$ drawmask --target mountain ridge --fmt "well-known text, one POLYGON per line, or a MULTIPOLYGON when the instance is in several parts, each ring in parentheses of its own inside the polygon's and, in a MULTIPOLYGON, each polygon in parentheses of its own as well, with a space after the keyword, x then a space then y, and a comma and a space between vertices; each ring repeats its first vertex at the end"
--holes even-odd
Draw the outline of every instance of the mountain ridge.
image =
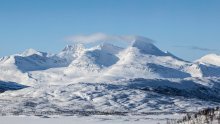
MULTIPOLYGON (((182 78, 180 79, 189 78, 194 78, 198 77, 202 78, 211 77, 220 77, 220 66, 203 62, 202 61, 190 62, 183 60, 175 56, 169 52, 163 52, 152 43, 152 41, 138 40, 134 40, 131 45, 126 48, 122 48, 108 43, 104 43, 100 45, 89 48, 85 48, 83 44, 67 45, 60 53, 54 54, 49 54, 45 52, 40 52, 33 49, 29 49, 20 54, 17 54, 6 57, 2 57, 0 60, 0 67, 4 70, 8 68, 9 72, 12 71, 7 76, 7 81, 12 81, 17 82, 12 78, 10 80, 10 76, 14 71, 19 73, 19 75, 23 75, 20 80, 30 78, 26 75, 32 75, 31 78, 38 79, 42 81, 50 82, 49 75, 57 75, 58 79, 52 81, 59 82, 65 80, 65 82, 74 81, 71 77, 73 77, 78 81, 88 81, 83 79, 83 77, 89 77, 89 80, 93 79, 94 82, 99 81, 106 81, 106 79, 113 80, 132 78, 182 78), (67 76, 58 75, 62 73, 67 76), (45 76, 45 79, 41 78, 45 76)), ((4 75, 0 79, 4 81, 4 75)), ((24 80, 21 82, 26 82, 31 80, 24 80)))

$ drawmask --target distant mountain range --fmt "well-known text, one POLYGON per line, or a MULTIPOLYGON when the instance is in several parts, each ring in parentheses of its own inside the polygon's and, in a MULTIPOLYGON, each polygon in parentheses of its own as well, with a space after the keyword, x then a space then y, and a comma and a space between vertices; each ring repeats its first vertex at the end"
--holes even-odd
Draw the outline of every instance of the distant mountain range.
POLYGON ((135 40, 128 48, 122 48, 106 43, 90 48, 84 48, 83 44, 67 45, 59 54, 49 54, 45 52, 40 52, 33 49, 29 49, 20 54, 17 54, 0 58, 0 80, 16 82, 27 85, 32 85, 38 82, 63 82, 63 83, 67 82, 91 81, 95 82, 106 81, 114 81, 124 79, 144 78, 148 79, 173 78, 209 78, 213 77, 216 78, 220 77, 220 56, 213 54, 207 55, 194 62, 189 62, 179 58, 168 52, 163 52, 153 44, 147 41, 135 40))

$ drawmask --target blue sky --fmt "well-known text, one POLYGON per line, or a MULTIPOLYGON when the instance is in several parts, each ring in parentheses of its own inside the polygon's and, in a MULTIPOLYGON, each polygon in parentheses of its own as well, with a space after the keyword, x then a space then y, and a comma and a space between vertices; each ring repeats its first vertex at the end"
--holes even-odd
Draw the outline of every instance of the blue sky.
POLYGON ((220 13, 220 0, 0 0, 0 56, 8 55, 20 52, 28 48, 33 48, 42 51, 48 51, 54 53, 59 52, 65 45, 70 43, 66 41, 66 37, 81 34, 91 34, 99 32, 114 35, 141 35, 152 39, 156 41, 156 45, 162 50, 171 52, 178 56, 187 60, 194 60, 208 53, 220 53, 219 47, 220 45, 220 13))

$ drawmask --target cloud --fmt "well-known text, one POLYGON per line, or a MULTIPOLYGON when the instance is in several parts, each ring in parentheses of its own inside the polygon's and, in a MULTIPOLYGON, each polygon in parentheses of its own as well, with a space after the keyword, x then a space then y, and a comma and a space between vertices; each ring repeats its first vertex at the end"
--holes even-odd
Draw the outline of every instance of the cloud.
POLYGON ((148 38, 142 36, 128 35, 109 35, 102 33, 94 33, 96 34, 86 35, 76 35, 67 37, 66 40, 74 43, 81 43, 85 44, 97 42, 118 42, 116 41, 122 42, 131 43, 135 40, 139 40, 147 42, 152 42, 150 43, 154 42, 154 41, 148 38))
POLYGON ((200 47, 196 46, 173 46, 176 47, 186 48, 189 49, 202 51, 209 52, 219 51, 217 49, 213 49, 200 47))

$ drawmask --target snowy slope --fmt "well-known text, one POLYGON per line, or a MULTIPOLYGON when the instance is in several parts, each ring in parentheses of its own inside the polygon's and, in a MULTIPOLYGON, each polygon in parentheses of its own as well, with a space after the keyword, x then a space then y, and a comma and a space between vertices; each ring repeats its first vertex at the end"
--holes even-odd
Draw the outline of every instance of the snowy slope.
POLYGON ((197 62, 205 64, 209 64, 217 66, 220 66, 220 56, 216 54, 211 54, 204 56, 195 62, 197 62))
POLYGON ((58 56, 49 54, 42 52, 37 51, 32 49, 28 49, 21 54, 17 54, 6 57, 1 58, 0 61, 0 71, 1 77, 0 75, 0 80, 11 81, 18 82, 22 84, 25 84, 29 82, 30 84, 36 82, 34 79, 32 79, 30 74, 28 73, 31 71, 40 71, 45 70, 50 68, 54 68, 66 66, 68 65, 68 61, 67 63, 66 59, 60 58, 58 56))
MULTIPOLYGON (((135 41, 134 45, 128 48, 119 54, 120 61, 119 61, 113 66, 109 69, 107 75, 109 74, 117 76, 133 78, 161 78, 159 77, 168 78, 179 78, 190 77, 190 75, 177 69, 179 65, 186 64, 183 62, 166 55, 166 53, 164 53, 156 48, 156 47, 152 45, 150 51, 146 51, 149 49, 143 49, 142 47, 138 47, 136 42, 135 41), (152 54, 152 51, 154 51, 158 56, 152 54), (155 48, 157 49, 152 49, 155 48)), ((140 45, 144 46, 143 43, 140 45)))
POLYGON ((82 45, 84 44, 76 44, 72 45, 67 45, 61 52, 56 55, 61 58, 66 59, 68 64, 70 64, 73 60, 82 55, 85 50, 84 46, 82 45))
POLYGON ((219 101, 220 96, 219 93, 219 87, 215 87, 220 83, 210 81, 208 86, 190 80, 186 81, 178 80, 174 81, 170 80, 157 80, 137 79, 132 80, 128 80, 116 82, 96 83, 73 83, 69 85, 41 85, 27 88, 14 92, 5 92, 4 94, 0 94, 0 114, 5 115, 36 115, 40 116, 63 115, 88 115, 99 114, 104 115, 108 114, 117 115, 136 114, 159 113, 168 113, 173 112, 178 113, 194 111, 199 108, 199 109, 211 106, 216 106, 220 104, 219 101))
POLYGON ((4 57, 0 59, 1 60, 0 63, 0 80, 5 81, 17 82, 23 84, 33 84, 31 83, 35 81, 34 80, 29 78, 28 74, 26 73, 24 73, 20 70, 18 68, 15 64, 15 57, 13 54, 12 56, 4 57))
POLYGON ((59 54, 49 54, 44 52, 40 52, 33 49, 29 49, 20 54, 17 54, 0 58, 0 71, 1 77, 0 75, 0 80, 11 81, 18 82, 22 84, 29 85, 34 85, 39 79, 34 78, 31 72, 36 72, 36 71, 40 73, 46 70, 53 68, 60 68, 69 66, 70 63, 82 53, 83 53, 83 46, 79 44, 80 45, 69 46, 69 45, 64 48, 59 54))
POLYGON ((210 54, 208 55, 207 55, 195 61, 195 62, 199 64, 199 67, 203 75, 203 77, 220 77, 220 56, 216 54, 210 54))

